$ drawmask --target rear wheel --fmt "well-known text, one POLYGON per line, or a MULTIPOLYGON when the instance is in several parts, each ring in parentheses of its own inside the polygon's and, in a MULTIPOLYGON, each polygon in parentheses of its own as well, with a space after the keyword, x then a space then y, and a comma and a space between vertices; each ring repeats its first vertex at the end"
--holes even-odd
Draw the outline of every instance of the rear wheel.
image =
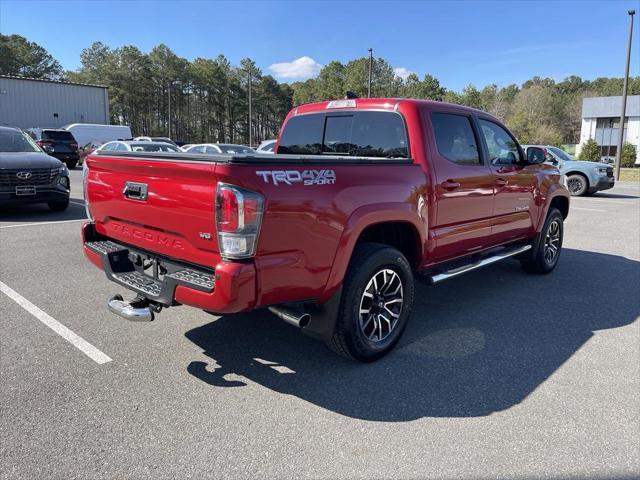
POLYGON ((70 160, 65 162, 66 166, 67 164, 68 169, 74 169, 77 165, 78 161, 76 160, 70 160))
POLYGON ((574 174, 567 176, 567 187, 570 192, 571 196, 579 196, 583 195, 587 192, 588 188, 588 182, 587 178, 580 174, 574 174))
POLYGON ((48 202, 48 205, 51 210, 56 212, 63 211, 67 209, 69 204, 69 199, 65 199, 67 200, 48 202))
POLYGON ((530 273, 545 274, 551 272, 556 266, 560 256, 563 240, 563 218, 561 213, 555 208, 550 208, 542 230, 534 242, 537 246, 528 258, 521 260, 521 264, 524 270, 530 273))
POLYGON ((413 274, 410 266, 403 254, 396 249, 385 245, 372 243, 364 243, 357 246, 349 266, 343 287, 343 292, 335 330, 332 338, 328 343, 329 347, 342 356, 364 362, 370 362, 380 358, 392 350, 399 340, 405 328, 413 306, 414 290, 413 274))

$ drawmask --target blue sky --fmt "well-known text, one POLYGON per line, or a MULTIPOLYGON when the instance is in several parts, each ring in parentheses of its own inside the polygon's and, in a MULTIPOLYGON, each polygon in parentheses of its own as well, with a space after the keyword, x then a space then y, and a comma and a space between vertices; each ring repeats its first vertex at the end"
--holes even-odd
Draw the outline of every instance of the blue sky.
MULTIPOLYGON (((372 47, 375 55, 384 57, 403 75, 410 71, 423 75, 430 72, 448 88, 459 91, 470 82, 480 88, 493 82, 500 86, 523 81, 535 75, 560 80, 572 74, 591 79, 601 76, 623 76, 629 18, 626 11, 634 7, 640 15, 640 1, 535 2, 427 1, 406 2, 362 1, 293 2, 121 1, 31 1, 0 0, 0 31, 4 34, 18 33, 42 45, 68 69, 78 68, 80 51, 96 40, 113 47, 131 44, 146 52, 159 43, 165 43, 177 54, 191 60, 197 57, 212 58, 222 53, 235 65, 244 57, 252 57, 261 69, 284 81, 303 79, 317 72, 319 66, 336 59, 344 62, 367 54, 367 48, 372 47)), ((640 34, 636 17, 631 75, 640 75, 640 34)))

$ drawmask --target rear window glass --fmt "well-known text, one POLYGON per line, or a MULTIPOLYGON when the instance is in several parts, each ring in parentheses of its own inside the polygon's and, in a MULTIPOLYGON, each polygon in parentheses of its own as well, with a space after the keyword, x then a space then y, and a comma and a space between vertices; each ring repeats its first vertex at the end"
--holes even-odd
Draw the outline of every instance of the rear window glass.
POLYGON ((279 154, 316 154, 392 158, 409 158, 409 150, 404 122, 399 114, 390 112, 360 111, 346 114, 323 113, 303 115, 291 118, 285 126, 278 149, 279 154))
POLYGON ((349 155, 352 148, 351 142, 353 121, 353 116, 327 116, 325 122, 325 129, 323 145, 323 153, 331 154, 333 153, 338 154, 349 155))
POLYGON ((290 119, 284 127, 277 153, 356 156, 361 157, 396 158, 409 158, 409 147, 405 126, 399 114, 390 112, 377 112, 360 111, 346 114, 323 113, 302 115, 290 119))
POLYGON ((306 115, 296 116, 290 119, 286 124, 284 128, 278 149, 278 153, 283 154, 320 154, 322 149, 322 142, 324 123, 324 114, 314 114, 312 115, 306 115))
POLYGON ((52 131, 44 130, 42 133, 42 138, 47 139, 59 141, 70 141, 74 142, 75 140, 71 132, 65 131, 52 131))

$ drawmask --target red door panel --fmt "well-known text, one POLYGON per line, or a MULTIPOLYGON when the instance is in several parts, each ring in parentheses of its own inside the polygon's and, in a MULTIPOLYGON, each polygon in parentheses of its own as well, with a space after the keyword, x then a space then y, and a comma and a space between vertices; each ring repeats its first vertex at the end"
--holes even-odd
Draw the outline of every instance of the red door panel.
POLYGON ((444 111, 432 112, 425 112, 426 135, 433 137, 428 142, 431 149, 431 156, 436 180, 435 185, 437 210, 432 233, 436 244, 431 261, 437 262, 460 256, 489 246, 491 234, 491 220, 493 209, 494 181, 491 169, 482 162, 479 152, 478 143, 469 117, 444 111))

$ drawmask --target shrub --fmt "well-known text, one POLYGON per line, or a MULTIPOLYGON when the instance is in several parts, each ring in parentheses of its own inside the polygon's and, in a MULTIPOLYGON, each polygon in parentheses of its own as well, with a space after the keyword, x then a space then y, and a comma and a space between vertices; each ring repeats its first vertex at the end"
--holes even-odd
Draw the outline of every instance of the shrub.
POLYGON ((625 142, 622 148, 621 163, 621 167, 629 168, 634 167, 637 157, 636 147, 629 142, 625 142))
POLYGON ((581 148, 578 158, 579 160, 594 161, 601 161, 601 152, 600 147, 597 143, 594 138, 589 138, 585 144, 581 148))

